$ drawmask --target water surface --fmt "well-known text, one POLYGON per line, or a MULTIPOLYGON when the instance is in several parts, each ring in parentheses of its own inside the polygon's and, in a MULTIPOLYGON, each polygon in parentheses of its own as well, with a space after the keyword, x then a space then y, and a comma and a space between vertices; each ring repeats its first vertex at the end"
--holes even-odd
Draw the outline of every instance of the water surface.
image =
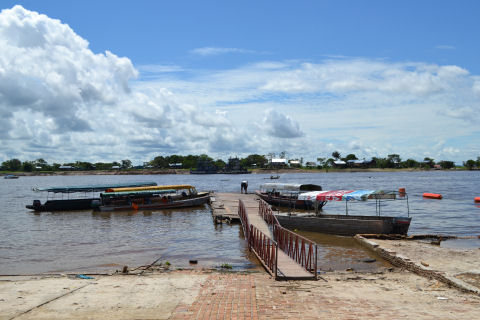
MULTIPOLYGON (((240 181, 249 180, 249 192, 253 192, 264 182, 288 182, 321 184, 324 189, 369 189, 396 190, 403 186, 409 195, 409 214, 413 218, 409 234, 442 234, 464 236, 480 235, 480 206, 474 204, 473 198, 480 195, 479 185, 480 171, 433 171, 425 172, 299 173, 295 174, 280 174, 280 180, 269 180, 270 174, 232 175, 177 175, 125 176, 121 175, 99 176, 48 176, 22 177, 18 179, 0 179, 0 201, 2 205, 0 213, 0 274, 22 274, 48 272, 88 272, 121 269, 122 265, 135 266, 149 264, 159 258, 163 262, 169 261, 173 266, 187 266, 190 259, 198 260, 201 267, 217 267, 226 262, 239 269, 258 267, 258 263, 247 250, 240 225, 217 225, 213 223, 209 206, 178 210, 111 213, 101 213, 88 210, 82 211, 34 213, 24 207, 35 199, 45 201, 47 195, 32 191, 32 187, 43 187, 114 183, 133 181, 154 181, 160 184, 193 184, 201 191, 206 190, 221 192, 240 192, 240 181), (422 199, 423 192, 442 193, 444 200, 422 199)), ((359 270, 370 268, 372 258, 349 238, 336 237, 311 234, 307 236, 319 243, 319 265, 323 270, 353 268, 359 270)), ((381 208, 381 214, 406 215, 407 211, 406 203, 397 201, 381 208)), ((351 214, 375 214, 375 205, 364 203, 350 203, 348 209, 351 214)), ((325 213, 344 213, 345 203, 329 203, 325 208, 325 213)), ((467 240, 456 245, 463 247, 472 246, 472 241, 467 240)))

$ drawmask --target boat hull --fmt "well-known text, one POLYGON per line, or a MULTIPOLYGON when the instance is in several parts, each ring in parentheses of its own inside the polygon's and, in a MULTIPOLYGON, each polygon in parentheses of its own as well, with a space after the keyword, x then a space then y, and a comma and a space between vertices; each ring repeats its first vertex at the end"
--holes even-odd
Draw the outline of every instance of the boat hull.
POLYGON ((101 205, 97 209, 103 212, 120 211, 143 210, 155 210, 168 209, 179 208, 200 206, 209 202, 210 196, 209 194, 198 197, 178 200, 171 202, 161 202, 149 204, 140 204, 142 203, 131 205, 101 205))
POLYGON ((36 211, 59 211, 82 210, 88 210, 94 208, 94 203, 99 203, 100 199, 98 198, 82 198, 80 199, 53 200, 48 200, 43 204, 40 203, 40 201, 34 201, 33 205, 27 205, 26 208, 36 211))
POLYGON ((306 216, 284 215, 276 215, 279 222, 283 227, 293 230, 295 229, 305 231, 315 232, 329 234, 347 236, 353 236, 357 234, 407 234, 411 221, 410 217, 367 216, 333 215, 306 216))

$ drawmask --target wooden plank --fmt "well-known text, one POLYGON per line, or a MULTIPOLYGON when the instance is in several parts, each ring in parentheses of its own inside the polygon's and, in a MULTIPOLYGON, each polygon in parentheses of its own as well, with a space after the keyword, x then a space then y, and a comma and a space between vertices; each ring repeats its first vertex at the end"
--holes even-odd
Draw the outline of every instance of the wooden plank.
MULTIPOLYGON (((273 235, 270 230, 267 224, 259 214, 258 209, 259 205, 254 194, 217 193, 216 193, 212 202, 212 214, 216 217, 220 218, 224 217, 228 217, 232 219, 239 219, 238 214, 238 209, 239 199, 242 199, 247 210, 248 219, 250 224, 254 225, 257 229, 272 239, 273 239, 273 235)), ((285 280, 292 280, 313 279, 314 275, 305 270, 304 268, 282 251, 278 250, 277 266, 278 278, 285 280)))

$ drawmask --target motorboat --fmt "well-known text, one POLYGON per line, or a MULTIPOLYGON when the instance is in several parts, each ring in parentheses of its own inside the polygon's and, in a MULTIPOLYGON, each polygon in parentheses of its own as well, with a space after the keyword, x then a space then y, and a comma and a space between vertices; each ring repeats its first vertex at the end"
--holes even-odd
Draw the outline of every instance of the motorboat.
POLYGON ((194 186, 188 185, 166 185, 162 186, 145 187, 129 188, 111 188, 100 194, 100 205, 96 208, 101 211, 118 211, 141 210, 156 210, 199 206, 209 202, 210 196, 209 192, 198 192, 194 186))
POLYGON ((352 236, 358 234, 397 234, 402 235, 407 234, 411 221, 409 214, 408 196, 405 192, 374 190, 333 190, 329 191, 317 191, 299 194, 298 201, 310 201, 315 209, 314 213, 294 213, 278 212, 276 216, 280 224, 284 227, 289 229, 347 236, 352 236), (352 202, 363 202, 365 201, 375 201, 375 205, 376 211, 374 215, 351 215, 348 211, 348 204, 352 202), (394 216, 389 216, 381 215, 381 211, 385 209, 387 202, 396 200, 404 200, 406 204, 406 215, 394 216), (327 214, 318 208, 330 201, 341 201, 345 202, 345 214, 327 214))
POLYGON ((119 187, 131 187, 156 186, 158 183, 149 181, 145 182, 141 181, 142 182, 134 182, 115 184, 92 185, 74 186, 67 186, 43 188, 34 188, 33 190, 37 192, 47 192, 47 200, 42 204, 40 200, 33 200, 33 205, 26 205, 26 208, 36 211, 58 211, 81 210, 85 210, 92 209, 100 203, 100 197, 99 193, 107 190, 108 189, 119 187))
MULTIPOLYGON (((255 194, 269 204, 275 206, 285 207, 293 209, 314 209, 313 202, 309 199, 299 199, 298 196, 302 193, 314 191, 321 191, 322 187, 318 185, 312 184, 279 183, 265 183, 260 186, 260 190, 255 191, 255 194)), ((320 203, 316 203, 320 210, 323 205, 320 203)))

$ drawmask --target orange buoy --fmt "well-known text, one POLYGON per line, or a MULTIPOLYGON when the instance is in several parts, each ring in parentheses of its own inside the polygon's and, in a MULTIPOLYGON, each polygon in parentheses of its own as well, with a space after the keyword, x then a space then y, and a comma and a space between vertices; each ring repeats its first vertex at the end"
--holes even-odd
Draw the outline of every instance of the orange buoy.
POLYGON ((480 197, 475 197, 474 200, 475 203, 480 203, 480 197))
POLYGON ((406 189, 404 188, 399 188, 398 191, 400 196, 404 197, 406 194, 406 189))
POLYGON ((423 197, 427 198, 436 199, 442 199, 442 195, 440 194, 429 193, 425 193, 424 192, 423 197))

